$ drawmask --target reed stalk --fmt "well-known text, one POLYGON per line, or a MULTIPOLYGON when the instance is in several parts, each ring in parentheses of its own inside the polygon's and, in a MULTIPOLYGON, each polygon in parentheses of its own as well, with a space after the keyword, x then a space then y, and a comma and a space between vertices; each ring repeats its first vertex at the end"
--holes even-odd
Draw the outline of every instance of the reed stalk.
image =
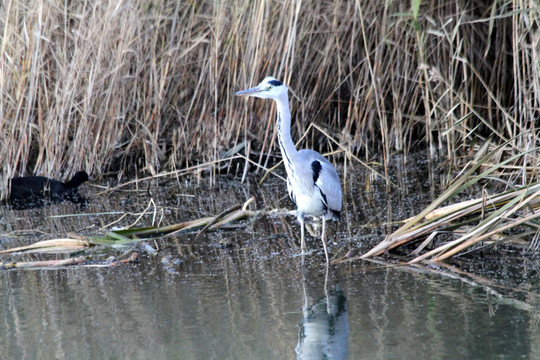
MULTIPOLYGON (((254 161, 267 168, 268 154, 276 151, 273 108, 261 102, 246 103, 233 97, 235 91, 250 86, 269 74, 284 80, 298 97, 290 100, 294 119, 293 136, 299 139, 311 123, 318 124, 350 154, 367 159, 382 154, 384 169, 392 153, 428 147, 432 155, 439 154, 458 164, 456 154, 491 136, 497 145, 511 139, 507 155, 538 146, 538 121, 540 105, 540 11, 536 1, 495 2, 423 1, 401 2, 314 0, 287 2, 255 2, 243 0, 200 2, 126 0, 103 2, 44 0, 6 0, 0 8, 0 154, 4 183, 14 175, 38 174, 64 179, 83 168, 97 177, 109 171, 141 172, 151 176, 216 161, 237 144, 251 142, 250 149, 262 155, 254 161)), ((325 152, 335 146, 326 136, 306 137, 301 145, 325 152)), ((531 154, 529 164, 537 164, 538 153, 531 154)), ((344 153, 336 153, 331 159, 339 162, 344 153)), ((213 164, 210 174, 216 175, 220 170, 213 164)))

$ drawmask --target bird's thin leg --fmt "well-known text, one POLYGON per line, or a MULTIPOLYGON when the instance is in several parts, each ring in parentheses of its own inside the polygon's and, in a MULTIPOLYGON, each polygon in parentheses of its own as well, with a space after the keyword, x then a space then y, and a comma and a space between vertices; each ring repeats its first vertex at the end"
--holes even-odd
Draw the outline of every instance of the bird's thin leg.
POLYGON ((301 261, 302 267, 304 266, 305 262, 305 252, 306 248, 305 243, 304 221, 304 220, 303 216, 299 216, 299 220, 301 228, 301 253, 302 251, 301 257, 302 257, 301 261))
POLYGON ((331 312, 330 304, 330 300, 328 288, 329 267, 329 264, 327 261, 326 265, 326 269, 324 287, 324 291, 326 299, 327 309, 327 314, 330 314, 331 312))
POLYGON ((304 220, 303 216, 298 216, 298 220, 300 224, 301 228, 301 245, 302 255, 303 255, 306 249, 305 242, 305 231, 304 220))
POLYGON ((325 227, 326 219, 324 215, 322 218, 322 232, 321 237, 325 253, 326 259, 327 264, 329 264, 329 258, 327 250, 326 240, 325 233, 325 227))

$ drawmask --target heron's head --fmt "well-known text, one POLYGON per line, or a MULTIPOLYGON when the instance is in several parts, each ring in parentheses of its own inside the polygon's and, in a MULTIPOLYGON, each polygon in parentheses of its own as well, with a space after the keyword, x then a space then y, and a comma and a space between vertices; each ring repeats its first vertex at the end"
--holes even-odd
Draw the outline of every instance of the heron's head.
POLYGON ((268 76, 259 84, 256 87, 240 91, 235 93, 235 95, 240 96, 250 96, 267 99, 268 98, 276 100, 280 98, 287 97, 287 87, 279 81, 273 77, 268 76))

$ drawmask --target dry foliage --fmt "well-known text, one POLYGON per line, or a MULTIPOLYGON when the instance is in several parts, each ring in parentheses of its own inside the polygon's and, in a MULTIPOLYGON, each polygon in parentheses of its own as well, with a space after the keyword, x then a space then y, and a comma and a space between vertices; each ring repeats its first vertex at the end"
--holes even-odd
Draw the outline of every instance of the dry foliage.
MULTIPOLYGON (((252 150, 260 152, 259 162, 265 162, 265 154, 274 149, 271 107, 263 102, 248 102, 232 97, 235 91, 258 83, 264 76, 272 74, 287 83, 301 101, 292 98, 295 136, 299 137, 312 121, 319 124, 349 152, 367 158, 376 153, 388 157, 393 151, 406 152, 417 145, 429 146, 432 153, 441 153, 452 159, 461 146, 492 136, 498 144, 509 140, 510 151, 522 151, 539 143, 537 123, 540 106, 540 12, 536 0, 511 2, 413 1, 371 1, 310 0, 306 1, 161 1, 133 0, 115 1, 3 0, 0 7, 0 161, 3 165, 4 180, 18 174, 39 174, 64 178, 83 168, 96 176, 108 171, 143 171, 151 174, 215 160, 238 143, 253 140, 252 150)), ((304 139, 304 145, 331 151, 335 146, 315 131, 304 139)))
POLYGON ((416 216, 405 220, 403 225, 365 254, 359 257, 364 258, 381 255, 394 248, 425 239, 411 254, 413 258, 410 263, 415 263, 425 259, 432 261, 440 261, 471 249, 476 250, 488 245, 497 245, 514 242, 517 238, 520 246, 525 242, 530 250, 538 251, 538 241, 540 234, 540 183, 527 184, 521 188, 513 188, 502 193, 489 194, 484 192, 483 197, 452 204, 444 207, 439 206, 480 181, 488 181, 493 174, 508 163, 527 155, 521 153, 494 166, 486 166, 486 170, 478 172, 498 149, 494 150, 477 161, 454 181, 441 195, 416 216), (431 247, 428 252, 424 250, 431 247), (438 240, 442 237, 443 241, 438 240))

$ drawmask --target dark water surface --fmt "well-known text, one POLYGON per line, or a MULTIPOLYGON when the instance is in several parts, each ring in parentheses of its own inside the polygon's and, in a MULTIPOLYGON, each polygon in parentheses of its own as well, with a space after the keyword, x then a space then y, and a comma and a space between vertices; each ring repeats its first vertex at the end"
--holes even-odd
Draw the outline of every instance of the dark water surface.
MULTIPOLYGON (((202 235, 176 235, 128 248, 90 250, 84 254, 96 265, 112 254, 121 257, 136 251, 140 262, 113 267, 71 267, 60 269, 0 270, 0 359, 434 359, 540 359, 538 259, 531 254, 526 258, 509 254, 462 258, 440 268, 395 266, 388 262, 354 261, 326 268, 320 240, 308 237, 309 253, 302 267, 299 246, 299 228, 292 216, 277 214, 263 216, 237 224, 234 228, 208 232, 202 235), (148 246, 158 251, 154 254, 148 251, 148 246)), ((85 186, 84 194, 89 197, 89 204, 83 212, 78 205, 67 203, 29 210, 0 209, 1 226, 0 248, 6 248, 52 238, 65 237, 66 233, 101 234, 113 228, 177 223, 219 213, 255 195, 255 209, 282 209, 291 207, 283 181, 273 178, 258 187, 259 175, 254 175, 243 185, 236 176, 220 176, 211 187, 207 178, 169 181, 162 180, 124 191, 101 193, 97 186, 85 186)), ((445 178, 420 159, 412 166, 397 158, 390 170, 397 186, 387 191, 384 181, 372 177, 362 169, 348 170, 346 202, 340 223, 330 225, 330 252, 332 258, 368 250, 396 226, 393 222, 417 213, 438 194, 439 185, 445 178)), ((0 255, 1 262, 67 258, 69 254, 0 255)))

